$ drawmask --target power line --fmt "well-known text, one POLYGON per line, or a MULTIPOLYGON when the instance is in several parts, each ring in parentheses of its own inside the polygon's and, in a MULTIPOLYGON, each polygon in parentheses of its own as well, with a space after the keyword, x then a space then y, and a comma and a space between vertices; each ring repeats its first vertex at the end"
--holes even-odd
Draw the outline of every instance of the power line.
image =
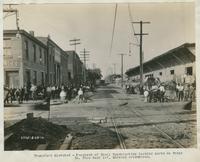
POLYGON ((112 35, 111 40, 111 44, 109 53, 111 56, 113 43, 114 37, 114 35, 116 23, 117 9, 118 6, 116 2, 115 11, 113 25, 112 35))
MULTIPOLYGON (((135 35, 136 31, 135 33, 135 29, 134 26, 132 22, 133 22, 133 18, 131 13, 130 4, 128 3, 129 19, 131 24, 131 25, 134 35, 135 35)), ((139 41, 137 36, 135 36, 137 43, 138 45, 139 43, 139 41)))

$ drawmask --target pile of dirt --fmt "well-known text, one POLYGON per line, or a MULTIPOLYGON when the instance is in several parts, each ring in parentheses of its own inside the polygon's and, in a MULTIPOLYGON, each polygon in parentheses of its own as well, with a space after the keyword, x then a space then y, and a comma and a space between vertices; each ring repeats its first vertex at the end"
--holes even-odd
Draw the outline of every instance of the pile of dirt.
POLYGON ((119 144, 118 137, 117 139, 117 134, 111 130, 107 128, 99 126, 99 125, 93 123, 91 124, 87 124, 77 125, 70 128, 73 132, 73 139, 71 145, 71 149, 111 149, 116 148, 119 144))
POLYGON ((7 128, 5 128, 5 136, 10 136, 5 142, 5 150, 35 150, 39 144, 48 144, 48 148, 46 149, 58 149, 60 145, 63 141, 66 136, 70 131, 66 126, 58 125, 52 123, 40 117, 38 118, 24 119, 17 123, 7 128))

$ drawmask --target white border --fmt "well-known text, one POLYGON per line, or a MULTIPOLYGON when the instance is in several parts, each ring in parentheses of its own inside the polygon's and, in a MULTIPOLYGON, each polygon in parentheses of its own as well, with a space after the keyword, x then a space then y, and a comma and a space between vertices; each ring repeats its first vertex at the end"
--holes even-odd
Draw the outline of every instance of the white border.
MULTIPOLYGON (((1 108, 0 109, 0 159, 2 162, 9 161, 7 162, 26 161, 41 161, 54 162, 58 160, 60 162, 75 161, 80 161, 78 160, 73 160, 73 158, 68 158, 64 157, 58 158, 34 158, 34 154, 49 154, 54 155, 72 153, 70 154, 81 153, 106 153, 111 152, 109 153, 118 152, 139 152, 143 151, 148 152, 156 152, 167 151, 171 152, 176 151, 181 151, 184 155, 176 156, 155 156, 151 159, 121 160, 112 160, 115 161, 123 161, 146 162, 167 162, 171 161, 176 162, 200 162, 200 151, 199 147, 200 135, 199 137, 200 131, 200 121, 199 106, 200 102, 199 98, 200 94, 199 88, 200 90, 200 76, 198 74, 200 67, 199 61, 200 59, 200 46, 199 48, 200 42, 199 40, 200 36, 200 27, 199 23, 200 19, 200 1, 196 0, 196 64, 197 98, 197 116, 198 114, 197 121, 198 121, 197 125, 198 131, 197 129, 198 135, 198 149, 142 149, 120 150, 81 150, 74 151, 70 150, 62 151, 3 151, 3 131, 2 133, 3 127, 3 101, 2 99, 0 103, 1 108)), ((140 2, 194 2, 191 0, 5 0, 4 3, 20 4, 22 3, 26 4, 31 3, 40 3, 38 4, 45 3, 107 3, 140 2)), ((3 52, 2 45, 3 41, 2 36, 3 23, 0 23, 0 52, 1 56, 0 63, 0 73, 2 77, 0 77, 0 84, 3 83, 3 52)), ((1 84, 0 93, 0 97, 3 99, 3 85, 1 84)), ((0 14, 0 22, 3 22, 2 15, 2 2, 0 8, 1 9, 0 14)), ((100 162, 101 160, 79 160, 82 161, 96 161, 100 162)), ((112 161, 110 160, 103 160, 106 161, 112 161)))

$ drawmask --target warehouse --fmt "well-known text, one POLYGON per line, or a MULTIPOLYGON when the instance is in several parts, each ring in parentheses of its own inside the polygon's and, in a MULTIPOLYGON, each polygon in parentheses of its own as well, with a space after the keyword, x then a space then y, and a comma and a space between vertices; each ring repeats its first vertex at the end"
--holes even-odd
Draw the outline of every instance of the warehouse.
MULTIPOLYGON (((148 78, 146 77, 152 76, 155 78, 159 78, 161 82, 170 81, 172 80, 181 83, 194 83, 195 81, 196 70, 195 61, 195 45, 194 43, 188 44, 190 43, 186 43, 178 47, 168 51, 148 61, 143 64, 143 79, 148 78)), ((132 80, 139 81, 140 77, 139 75, 140 71, 140 67, 139 66, 126 70, 126 74, 130 80, 132 80)))

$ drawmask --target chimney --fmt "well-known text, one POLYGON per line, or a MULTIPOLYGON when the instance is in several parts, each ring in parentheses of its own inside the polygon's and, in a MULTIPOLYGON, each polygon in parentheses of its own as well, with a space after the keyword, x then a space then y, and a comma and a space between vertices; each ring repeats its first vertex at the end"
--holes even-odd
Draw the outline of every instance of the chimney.
POLYGON ((34 31, 29 31, 29 34, 32 36, 34 36, 34 31))

